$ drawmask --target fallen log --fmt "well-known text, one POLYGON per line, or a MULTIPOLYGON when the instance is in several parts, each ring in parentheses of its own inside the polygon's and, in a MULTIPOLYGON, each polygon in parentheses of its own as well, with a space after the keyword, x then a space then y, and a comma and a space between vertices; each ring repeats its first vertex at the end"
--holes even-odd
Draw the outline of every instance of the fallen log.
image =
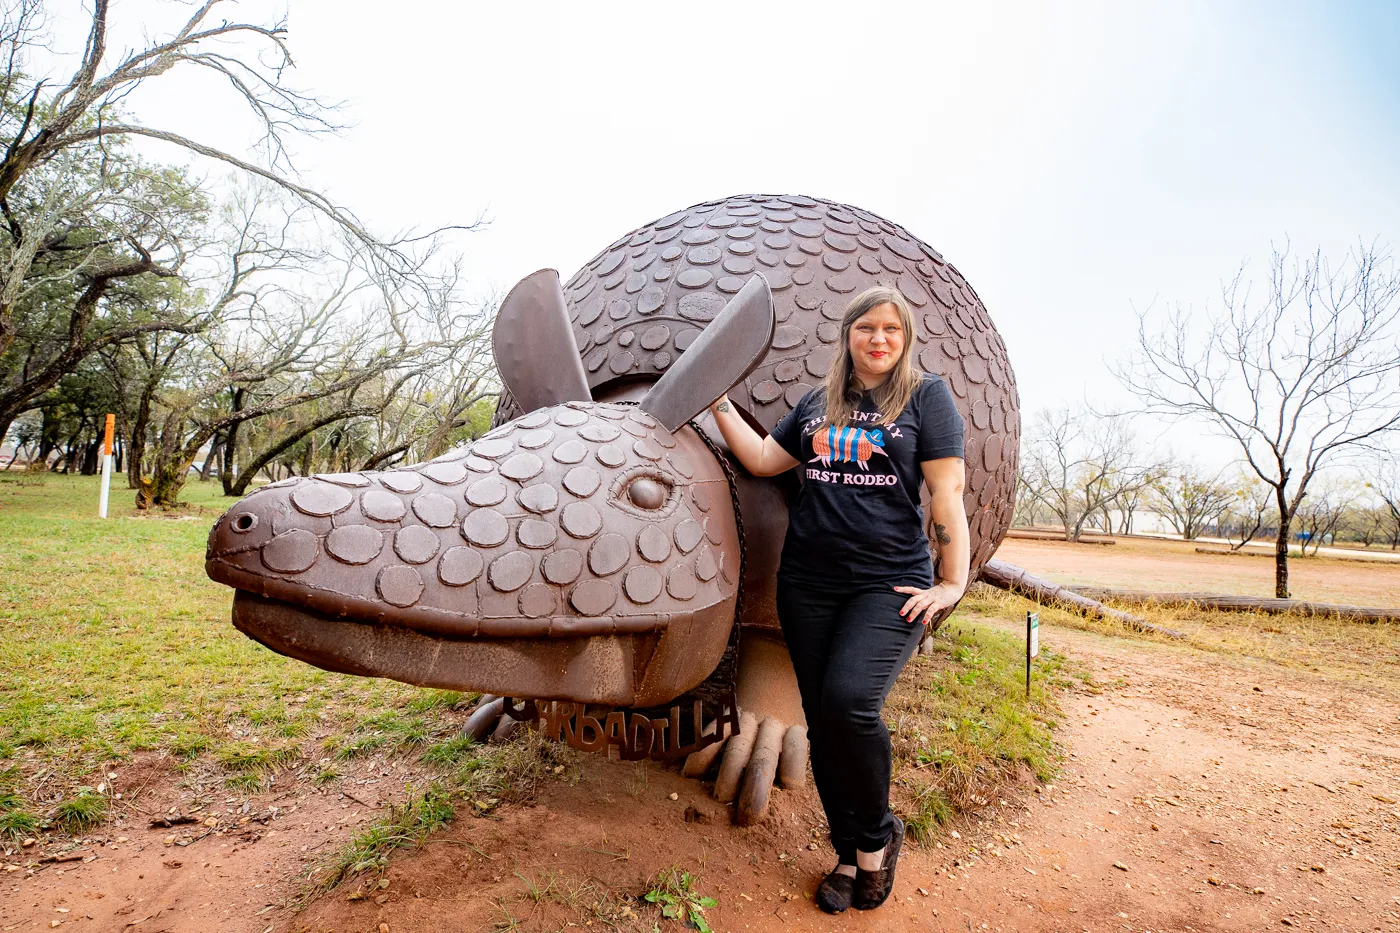
MULTIPOLYGON (((1316 559, 1345 561, 1358 563, 1400 565, 1400 559, 1394 558, 1377 557, 1325 555, 1303 555, 1290 550, 1289 560, 1302 559, 1311 560, 1316 559)), ((1231 550, 1207 547, 1195 547, 1196 553, 1229 556, 1243 556, 1273 559, 1277 556, 1272 550, 1267 551, 1257 550, 1231 550)))
POLYGON ((1400 621, 1400 610, 1393 609, 1313 602, 1301 600, 1242 596, 1192 592, 1154 592, 1094 586, 1072 586, 1072 590, 1081 596, 1099 600, 1110 600, 1147 605, 1265 613, 1272 614, 1296 613, 1315 616, 1329 616, 1358 621, 1375 622, 1400 621))
POLYGON ((1150 623, 1140 617, 1106 606, 1101 602, 1029 573, 1021 568, 993 557, 983 566, 979 580, 983 582, 1038 602, 1055 604, 1082 615, 1116 621, 1140 631, 1176 638, 1185 638, 1186 634, 1150 623))
POLYGON ((1103 536, 1093 536, 1083 535, 1080 539, 1076 540, 1065 538, 1062 533, 1051 532, 1029 529, 1012 529, 1007 532, 1006 537, 1013 539, 1045 541, 1055 541, 1074 544, 1082 544, 1104 546, 1111 546, 1117 543, 1114 538, 1103 536))

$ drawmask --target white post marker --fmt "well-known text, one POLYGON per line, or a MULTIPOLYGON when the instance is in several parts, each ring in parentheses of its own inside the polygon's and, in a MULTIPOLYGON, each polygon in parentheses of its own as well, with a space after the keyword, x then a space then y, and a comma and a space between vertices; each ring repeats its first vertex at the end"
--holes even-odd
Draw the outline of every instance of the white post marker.
POLYGON ((103 450, 104 455, 99 508, 99 516, 105 520, 108 516, 108 509, 113 455, 114 414, 106 414, 103 450))
POLYGON ((1039 622, 1038 613, 1028 611, 1027 616, 1026 685, 1026 698, 1030 698, 1032 659, 1038 656, 1039 646, 1038 638, 1039 622))

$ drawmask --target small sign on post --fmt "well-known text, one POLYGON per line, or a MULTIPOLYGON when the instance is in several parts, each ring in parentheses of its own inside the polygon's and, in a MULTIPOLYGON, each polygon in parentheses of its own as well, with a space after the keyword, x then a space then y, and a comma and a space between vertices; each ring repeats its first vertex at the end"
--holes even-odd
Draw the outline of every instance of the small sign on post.
POLYGON ((1038 612, 1027 612, 1026 669, 1026 698, 1030 698, 1032 661, 1038 655, 1039 647, 1038 641, 1039 619, 1038 612))
POLYGON ((113 454, 114 414, 106 414, 103 448, 103 465, 99 509, 99 516, 105 520, 108 516, 108 510, 113 454))

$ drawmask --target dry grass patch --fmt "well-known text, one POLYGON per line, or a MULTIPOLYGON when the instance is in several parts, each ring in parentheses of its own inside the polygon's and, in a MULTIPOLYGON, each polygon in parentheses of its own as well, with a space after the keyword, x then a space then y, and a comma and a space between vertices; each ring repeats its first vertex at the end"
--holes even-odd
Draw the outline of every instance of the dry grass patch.
MULTIPOLYGON (((1181 632, 1187 637, 1183 640, 1143 632, 1112 620, 1088 619, 1052 606, 1038 607, 1043 622, 1105 634, 1178 645, 1264 661, 1341 680, 1358 681, 1400 693, 1400 623, 1370 623, 1293 613, 1234 612, 1111 602, 1107 604, 1131 613, 1153 624, 1181 632)), ((1003 619, 1017 619, 1036 606, 1021 597, 982 584, 972 588, 961 609, 1003 619)))

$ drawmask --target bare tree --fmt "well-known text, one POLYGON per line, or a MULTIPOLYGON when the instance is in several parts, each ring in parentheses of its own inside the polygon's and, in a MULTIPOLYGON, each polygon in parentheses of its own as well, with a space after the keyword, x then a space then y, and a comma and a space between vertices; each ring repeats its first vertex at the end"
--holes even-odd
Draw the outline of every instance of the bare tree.
POLYGON ((1013 527, 1033 527, 1041 524, 1045 514, 1045 506, 1031 494, 1026 486, 1024 476, 1018 471, 1017 482, 1017 491, 1013 516, 1013 527))
POLYGON ((1364 483, 1380 501, 1387 516, 1386 531, 1392 552, 1400 547, 1400 466, 1392 455, 1388 451, 1380 454, 1372 463, 1366 471, 1368 477, 1364 483))
POLYGON ((1288 597, 1288 543, 1297 510, 1319 469, 1341 456, 1375 447, 1400 426, 1400 352, 1395 321, 1400 313, 1400 279, 1388 252, 1361 245, 1338 271, 1319 253, 1304 259, 1291 258, 1286 249, 1272 254, 1265 294, 1256 298, 1241 272, 1223 287, 1223 308, 1197 315, 1178 307, 1160 329, 1149 328, 1146 315, 1140 315, 1137 351, 1116 370, 1120 381, 1142 399, 1150 413, 1205 422, 1237 445, 1250 469, 1273 490, 1279 520, 1275 544, 1275 596, 1288 597))
POLYGON ((1239 476, 1233 484, 1229 499, 1218 519, 1219 531, 1230 543, 1232 551, 1238 551, 1260 534, 1270 521, 1274 490, 1250 473, 1239 476))
POLYGON ((1352 483, 1335 481, 1327 483, 1315 482, 1299 504, 1296 515, 1301 554, 1307 554, 1310 546, 1312 555, 1316 555, 1323 544, 1332 542, 1347 515, 1353 509, 1358 497, 1358 488, 1352 483))
MULTIPOLYGON (((1374 544, 1388 537, 1388 532, 1391 525, 1391 516, 1389 510, 1372 495, 1363 495, 1344 513, 1336 538, 1356 542, 1368 549, 1374 544)), ((1362 488, 1367 493, 1373 492, 1363 483, 1362 488)))
POLYGON ((1147 500, 1148 488, 1135 486, 1120 493, 1116 498, 1115 505, 1120 517, 1118 534, 1129 535, 1133 533, 1134 521, 1137 512, 1143 507, 1147 500))
POLYGON ((490 428, 490 419, 499 391, 491 355, 488 329, 495 305, 480 310, 476 317, 478 332, 463 334, 463 349, 441 368, 422 372, 393 405, 380 412, 366 431, 367 450, 360 465, 362 469, 378 469, 412 454, 419 460, 435 458, 462 440, 473 439, 490 428))
POLYGON ((1161 468, 1149 462, 1139 448, 1124 415, 1100 415, 1085 410, 1066 407, 1056 411, 1041 411, 1029 432, 1023 454, 1020 478, 1022 491, 1045 507, 1063 527, 1065 540, 1079 540, 1084 527, 1091 517, 1101 515, 1125 496, 1149 486, 1161 468))
POLYGON ((490 311, 460 309, 444 294, 419 303, 405 301, 405 292, 378 277, 379 266, 364 261, 364 249, 347 237, 331 243, 318 241, 286 219, 280 199, 257 198, 260 188, 230 205, 228 255, 210 301, 219 308, 214 325, 202 329, 193 339, 194 348, 156 390, 156 437, 149 475, 142 475, 138 504, 173 505, 200 450, 222 437, 226 490, 241 494, 259 470, 297 448, 304 452, 306 469, 314 462, 317 433, 333 428, 333 438, 344 437, 348 422, 376 417, 410 393, 438 389, 444 399, 459 391, 472 391, 485 378, 490 311), (474 377, 460 384, 454 381, 468 372, 468 362, 476 366, 474 377), (240 431, 247 426, 252 443, 240 443, 240 431))
POLYGON ((1179 462, 1170 467, 1152 487, 1152 503, 1185 540, 1194 540, 1227 509, 1235 492, 1219 473, 1210 474, 1189 462, 1179 462))
POLYGON ((154 330, 194 333, 204 320, 150 319, 89 332, 115 282, 142 277, 179 275, 184 256, 178 231, 144 217, 136 193, 126 194, 113 178, 153 178, 155 172, 114 171, 122 140, 138 137, 162 141, 273 184, 324 215, 358 244, 380 280, 424 292, 433 290, 432 257, 438 230, 424 237, 384 241, 373 237, 350 211, 296 180, 286 148, 293 137, 338 131, 335 105, 294 88, 289 81, 292 65, 285 20, 253 22, 214 18, 216 9, 237 10, 237 0, 201 0, 181 26, 114 61, 108 56, 109 0, 92 0, 85 45, 76 67, 68 74, 40 74, 33 52, 50 43, 43 0, 4 0, 0 8, 0 220, 0 378, 0 438, 13 420, 89 353, 154 330), (145 124, 123 110, 124 100, 137 86, 198 69, 226 81, 230 100, 261 127, 261 162, 249 161, 169 129, 145 124), (41 286, 58 258, 82 286, 75 297, 73 338, 39 368, 18 363, 6 369, 4 358, 21 334, 15 310, 41 286), (112 201, 133 207, 126 219, 110 217, 112 201), (137 236, 129 229, 134 216, 148 221, 137 236))

